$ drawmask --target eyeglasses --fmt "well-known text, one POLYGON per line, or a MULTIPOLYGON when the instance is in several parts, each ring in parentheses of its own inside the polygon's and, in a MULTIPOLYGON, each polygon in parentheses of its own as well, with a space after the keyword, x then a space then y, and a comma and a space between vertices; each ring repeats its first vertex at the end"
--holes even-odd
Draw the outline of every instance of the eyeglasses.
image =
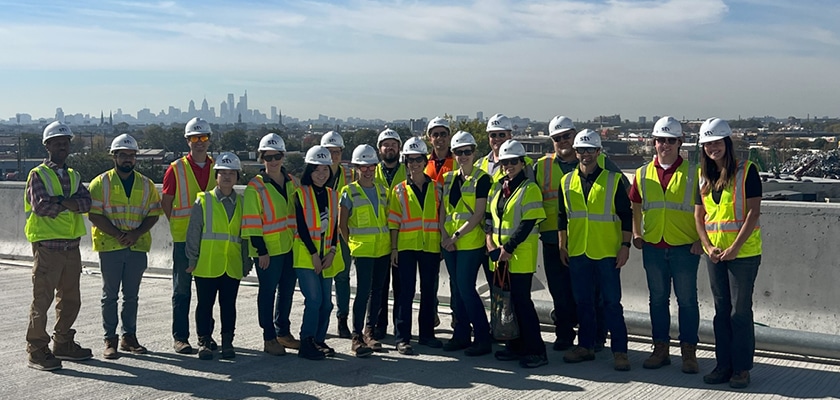
POLYGON ((202 142, 206 142, 210 139, 209 135, 202 135, 198 136, 191 136, 187 139, 192 143, 196 143, 200 141, 202 142))
POLYGON ((509 132, 503 131, 499 132, 491 132, 489 135, 490 139, 501 138, 503 139, 507 137, 508 133, 509 132))
POLYGON ((424 156, 421 156, 417 157, 406 157, 405 160, 408 163, 421 163, 426 162, 426 158, 424 156))
POLYGON ((500 160, 499 163, 502 166, 514 166, 518 165, 520 161, 519 158, 511 158, 513 159, 508 159, 500 160))
POLYGON ((672 145, 677 143, 678 138, 670 138, 658 137, 656 138, 655 139, 656 143, 663 144, 667 143, 672 145))
POLYGON ((566 133, 550 137, 552 138, 552 139, 555 143, 572 138, 573 132, 568 132, 570 133, 566 133))
POLYGON ((132 153, 118 153, 114 156, 120 160, 129 160, 134 159, 136 158, 136 154, 132 153))
POLYGON ((472 155, 474 151, 471 149, 468 149, 464 150, 454 150, 453 153, 456 156, 468 156, 472 155))
POLYGON ((276 153, 278 154, 268 155, 263 155, 262 158, 263 160, 268 162, 281 160, 284 156, 284 154, 282 153, 276 153))
POLYGON ((439 131, 437 132, 430 132, 429 135, 432 138, 438 138, 447 137, 449 136, 449 132, 445 131, 439 131))
POLYGON ((356 167, 358 169, 363 172, 369 171, 371 170, 375 170, 376 166, 377 165, 361 165, 357 164, 356 167))
POLYGON ((332 156, 338 156, 342 155, 342 150, 340 149, 330 149, 329 151, 332 156))
POLYGON ((600 149, 593 147, 580 147, 575 149, 576 153, 581 154, 591 154, 595 153, 595 152, 600 149))

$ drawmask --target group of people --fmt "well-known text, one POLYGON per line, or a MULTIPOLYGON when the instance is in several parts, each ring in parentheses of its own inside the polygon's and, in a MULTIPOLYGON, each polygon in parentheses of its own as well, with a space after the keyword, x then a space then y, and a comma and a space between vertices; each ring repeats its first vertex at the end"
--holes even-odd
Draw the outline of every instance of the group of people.
POLYGON ((169 219, 173 253, 172 334, 176 353, 191 354, 189 313, 193 281, 197 299, 195 318, 199 358, 234 357, 235 304, 240 280, 255 268, 258 280, 257 311, 266 353, 279 356, 294 348, 299 356, 316 361, 336 354, 325 342, 333 310, 332 288, 335 281, 338 335, 350 340, 351 353, 360 358, 382 351, 391 311, 395 349, 402 355, 416 354, 412 344, 413 304, 419 279, 418 345, 476 356, 491 354, 495 337, 475 282, 481 270, 488 282, 508 289, 519 334, 493 355, 499 360, 515 360, 526 369, 549 363, 531 293, 540 246, 545 274, 554 305, 555 340, 552 346, 568 364, 593 360, 609 335, 615 370, 629 371, 626 328, 621 301, 620 273, 632 246, 641 249, 650 295, 653 352, 642 367, 654 369, 670 364, 670 293, 672 285, 678 300, 682 372, 699 373, 696 355, 699 320, 697 274, 700 255, 705 253, 715 307, 716 368, 703 379, 708 383, 747 387, 754 351, 752 292, 761 256, 760 213, 761 184, 755 165, 735 158, 729 125, 721 119, 710 118, 700 127, 701 163, 694 166, 678 154, 684 139, 680 122, 669 116, 658 120, 653 130, 656 157, 637 170, 632 184, 603 152, 600 133, 587 129, 577 131, 571 118, 556 116, 548 125, 555 152, 534 161, 513 137, 511 119, 497 113, 486 123, 491 152, 481 157, 474 135, 463 131, 452 133, 447 119, 431 119, 424 135, 403 141, 397 132, 387 128, 378 135, 376 146, 360 145, 353 150, 349 169, 341 164, 344 142, 339 132, 328 132, 304 155, 305 167, 299 180, 282 167, 286 149, 282 136, 271 132, 260 140, 257 156, 264 167, 239 194, 233 187, 241 175, 241 161, 231 152, 209 157, 212 130, 206 121, 195 117, 184 127, 189 154, 171 163, 165 174, 161 196, 150 180, 134 170, 138 143, 126 133, 115 138, 111 146, 114 168, 96 177, 86 189, 77 173, 65 164, 72 134, 68 126, 55 121, 45 128, 42 139, 50 157, 30 172, 25 192, 26 235, 33 247, 33 300, 26 339, 30 367, 43 370, 61 369, 61 360, 87 360, 93 353, 75 342, 72 325, 79 311, 80 238, 86 234, 82 214, 87 214, 92 226, 93 250, 99 253, 103 285, 102 308, 106 359, 119 357, 121 351, 141 354, 147 351, 136 338, 137 297, 151 242, 150 230, 162 214, 169 219), (454 333, 445 343, 436 337, 440 260, 448 270, 454 333), (289 317, 296 284, 305 297, 299 340, 292 333, 289 317), (45 314, 55 297, 57 317, 50 351, 45 314), (221 324, 221 347, 214 341, 213 309, 218 295, 221 324), (356 269, 356 294, 351 309, 349 268, 356 269), (123 307, 118 319, 117 298, 122 289, 123 307), (393 291, 394 307, 388 307, 389 291, 393 291))

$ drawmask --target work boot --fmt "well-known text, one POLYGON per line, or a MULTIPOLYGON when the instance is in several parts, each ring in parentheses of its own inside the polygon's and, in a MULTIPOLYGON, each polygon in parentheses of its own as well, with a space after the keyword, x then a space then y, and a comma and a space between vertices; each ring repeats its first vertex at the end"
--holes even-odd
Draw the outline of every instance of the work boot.
POLYGON ((614 369, 617 371, 630 371, 631 367, 628 357, 627 353, 623 352, 614 352, 614 369))
POLYGON ((235 351, 232 342, 234 335, 233 333, 222 333, 221 358, 226 359, 230 359, 235 358, 235 351))
POLYGON ((209 336, 209 348, 211 351, 215 351, 218 350, 218 345, 212 337, 213 336, 209 336))
POLYGON ((193 350, 192 346, 186 339, 184 340, 175 339, 174 342, 173 347, 176 353, 181 354, 192 354, 193 350))
POLYGON ((334 349, 330 347, 324 342, 317 342, 316 340, 315 344, 317 349, 325 354, 326 357, 334 357, 336 353, 334 349))
POLYGON ((146 354, 148 351, 144 346, 140 345, 137 339, 135 334, 124 334, 121 339, 120 344, 120 350, 126 351, 135 354, 146 354))
POLYGON ((442 345, 442 350, 448 352, 461 350, 469 348, 472 344, 468 341, 462 341, 452 338, 442 345))
POLYGON ((520 359, 519 363, 522 368, 536 368, 548 364, 547 354, 544 353, 540 355, 529 355, 525 356, 520 359))
POLYGON ((202 360, 213 360, 213 351, 210 347, 210 342, 211 340, 209 336, 205 336, 203 337, 199 337, 198 345, 199 345, 198 357, 202 360))
POLYGON ((48 346, 46 346, 28 354, 28 367, 39 370, 46 371, 50 371, 57 370, 62 368, 61 360, 57 359, 50 350, 48 346))
POLYGON ((372 337, 378 341, 380 341, 386 337, 387 333, 387 326, 385 327, 378 327, 378 326, 374 328, 372 333, 372 337))
POLYGON ((703 377, 704 382, 708 384, 721 384, 729 381, 732 376, 732 370, 728 368, 715 367, 713 371, 703 377))
POLYGON ((117 348, 118 344, 118 339, 115 337, 109 338, 104 339, 105 348, 103 352, 103 357, 106 359, 116 359, 120 357, 120 355, 117 348))
POLYGON ((399 342, 401 343, 397 343, 396 348, 399 353, 403 355, 414 355, 413 347, 407 342, 399 342))
POLYGON ((697 374, 699 371, 699 367, 696 356, 696 345, 687 343, 681 343, 682 365, 681 372, 688 374, 697 374))
POLYGON ((281 356, 286 354, 285 347, 280 344, 277 340, 273 339, 264 341, 264 352, 265 352, 271 355, 277 356, 281 356))
POLYGON ((361 358, 370 356, 374 352, 371 348, 366 345, 362 338, 360 334, 354 334, 352 337, 351 351, 353 352, 356 357, 361 358))
POLYGON ((668 342, 657 341, 653 343, 654 349, 652 355, 647 359, 643 363, 643 368, 648 369, 657 369, 667 365, 671 364, 669 353, 669 349, 670 347, 668 342))
POLYGON ((92 353, 90 349, 81 347, 78 343, 74 341, 75 330, 71 329, 66 336, 62 337, 53 336, 53 353, 55 357, 61 360, 74 361, 83 361, 92 358, 92 353))
POLYGON ((507 348, 497 351, 493 354, 495 358, 500 361, 511 361, 518 360, 521 358, 519 354, 507 348))
POLYGON ((338 316, 338 324, 337 328, 339 337, 342 338, 348 339, 352 337, 351 331, 348 326, 348 316, 338 316))
POLYGON ((300 349, 301 342, 298 340, 290 333, 290 334, 283 336, 278 336, 275 340, 285 348, 292 349, 300 349))
POLYGON ((327 357, 324 353, 317 348, 313 337, 305 337, 300 343, 300 347, 298 353, 298 357, 305 358, 311 360, 322 360, 327 357))
POLYGON ((567 363, 577 363, 585 361, 590 361, 595 359, 595 353, 593 349, 589 349, 579 346, 575 346, 564 353, 563 360, 567 363))
POLYGON ((368 347, 375 352, 384 352, 381 342, 375 338, 374 334, 374 330, 369 327, 365 327, 364 334, 362 338, 367 346, 368 347))
POLYGON ((733 374, 730 379, 729 382, 731 388, 742 389, 748 387, 750 383, 750 375, 749 371, 738 371, 733 374))
POLYGON ((472 345, 464 350, 464 353, 466 356, 473 357, 481 356, 492 353, 492 343, 488 341, 487 342, 481 343, 477 342, 472 344, 472 345))

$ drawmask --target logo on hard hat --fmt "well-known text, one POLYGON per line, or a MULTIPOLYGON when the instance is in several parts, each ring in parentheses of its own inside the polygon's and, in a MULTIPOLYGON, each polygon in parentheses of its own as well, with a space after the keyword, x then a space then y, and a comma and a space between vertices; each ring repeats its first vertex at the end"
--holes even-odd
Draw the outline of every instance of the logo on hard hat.
POLYGON ((323 153, 317 153, 316 156, 316 158, 326 158, 326 155, 323 153))
POLYGON ((231 159, 226 157, 221 160, 221 163, 232 163, 232 160, 231 159))
POLYGON ((708 130, 703 133, 704 136, 714 136, 714 132, 712 130, 708 130))
POLYGON ((666 126, 662 127, 659 129, 664 132, 670 132, 670 128, 666 126))
POLYGON ((126 144, 130 144, 132 143, 130 139, 124 139, 123 143, 126 144))
POLYGON ((58 130, 60 132, 66 132, 67 130, 67 128, 66 128, 62 126, 63 127, 59 127, 58 130))
POLYGON ((267 144, 274 145, 278 144, 277 143, 277 141, 273 139, 271 139, 267 141, 267 144))
POLYGON ((585 135, 580 137, 580 141, 590 141, 590 137, 585 135))
POLYGON ((415 149, 419 147, 417 144, 413 143, 408 146, 412 149, 415 149))
POLYGON ((499 120, 495 120, 491 122, 493 126, 494 125, 500 125, 500 121, 499 120))

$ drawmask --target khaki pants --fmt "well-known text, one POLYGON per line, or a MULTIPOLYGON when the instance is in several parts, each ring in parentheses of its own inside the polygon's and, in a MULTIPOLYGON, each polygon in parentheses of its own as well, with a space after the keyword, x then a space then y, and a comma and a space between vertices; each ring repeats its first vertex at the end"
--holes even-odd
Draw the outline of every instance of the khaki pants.
POLYGON ((72 340, 74 332, 70 330, 78 315, 81 303, 79 282, 82 267, 79 248, 64 250, 51 250, 36 242, 32 244, 34 259, 34 263, 32 271, 33 293, 33 300, 30 311, 30 320, 26 336, 28 352, 33 352, 49 345, 50 337, 46 330, 47 324, 47 313, 55 297, 56 299, 56 320, 54 328, 54 336, 57 341, 64 342, 72 340))

